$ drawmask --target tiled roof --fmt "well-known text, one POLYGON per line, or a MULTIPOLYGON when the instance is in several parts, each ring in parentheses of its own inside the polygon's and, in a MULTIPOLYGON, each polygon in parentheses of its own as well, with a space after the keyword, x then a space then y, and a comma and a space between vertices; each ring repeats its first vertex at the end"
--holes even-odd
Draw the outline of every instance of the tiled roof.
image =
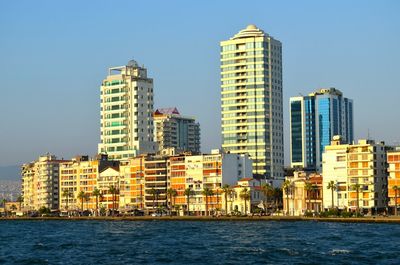
POLYGON ((171 114, 169 115, 175 114, 179 115, 180 114, 177 108, 176 107, 172 107, 170 108, 162 108, 156 109, 155 114, 171 114))

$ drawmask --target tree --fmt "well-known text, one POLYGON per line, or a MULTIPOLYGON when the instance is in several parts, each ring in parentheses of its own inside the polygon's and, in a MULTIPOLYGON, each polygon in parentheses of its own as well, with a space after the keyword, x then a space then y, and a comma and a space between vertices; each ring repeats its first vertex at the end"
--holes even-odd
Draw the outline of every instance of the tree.
POLYGON ((397 203, 398 193, 399 187, 396 185, 395 185, 391 188, 394 190, 395 194, 395 216, 397 216, 397 203))
POLYGON ((219 199, 220 189, 218 186, 215 191, 216 199, 216 207, 215 207, 217 214, 219 210, 220 210, 219 207, 219 199))
POLYGON ((311 183, 308 180, 305 184, 305 189, 307 192, 308 203, 307 210, 312 209, 311 204, 311 192, 313 191, 313 187, 311 183))
POLYGON ((317 212, 318 206, 317 204, 318 192, 319 189, 317 184, 312 184, 312 189, 314 196, 313 194, 314 200, 314 207, 315 207, 314 211, 317 212))
MULTIPOLYGON (((246 187, 242 189, 239 196, 240 196, 240 198, 244 200, 245 204, 245 214, 247 214, 247 202, 251 197, 250 189, 249 191, 246 187)), ((251 211, 251 205, 250 207, 250 213, 251 211)))
POLYGON ((190 187, 189 187, 185 189, 184 194, 186 196, 187 202, 187 214, 189 217, 190 213, 190 208, 189 210, 190 202, 190 198, 194 193, 191 189, 190 187))
POLYGON ((292 189, 292 182, 289 180, 285 180, 283 184, 283 188, 285 191, 286 195, 287 211, 287 215, 289 215, 289 193, 291 193, 292 189))
POLYGON ((275 208, 277 209, 282 205, 281 203, 283 199, 283 193, 282 188, 276 187, 275 189, 274 187, 273 193, 275 208))
POLYGON ((268 183, 264 183, 263 185, 262 183, 261 190, 264 195, 266 199, 264 200, 266 201, 264 207, 265 205, 265 211, 267 214, 268 206, 268 197, 269 195, 272 191, 272 186, 268 183))
POLYGON ((21 212, 22 210, 23 196, 21 195, 19 195, 17 199, 18 204, 19 202, 19 208, 21 212))
POLYGON ((77 197, 81 202, 81 211, 83 214, 83 205, 86 195, 84 191, 83 190, 79 192, 77 196, 77 197))
POLYGON ((4 211, 5 216, 7 216, 6 205, 7 200, 4 198, 1 200, 1 204, 3 205, 4 211))
POLYGON ((68 208, 69 198, 73 197, 73 192, 71 190, 67 189, 65 189, 62 194, 62 196, 66 198, 66 209, 68 212, 68 208))
POLYGON ((213 191, 210 188, 206 187, 205 187, 202 192, 202 193, 205 197, 205 203, 206 209, 206 213, 205 213, 207 217, 209 215, 208 206, 208 199, 209 197, 214 195, 213 191))
POLYGON ((332 209, 334 209, 334 192, 337 188, 337 187, 334 181, 333 180, 329 182, 327 188, 327 189, 331 189, 331 193, 332 205, 332 209))
POLYGON ((101 192, 96 186, 92 193, 93 197, 94 195, 96 199, 96 215, 99 215, 98 208, 99 210, 99 197, 103 197, 102 196, 101 192))
POLYGON ((229 186, 231 185, 226 184, 224 185, 223 185, 222 189, 224 194, 225 202, 225 213, 227 216, 228 212, 228 196, 232 191, 231 187, 229 186))
POLYGON ((119 191, 114 185, 110 185, 108 189, 109 193, 111 193, 112 197, 112 215, 113 217, 116 209, 116 202, 117 198, 116 198, 119 191))
POLYGON ((89 210, 88 204, 90 200, 90 194, 89 193, 85 193, 84 199, 86 203, 86 210, 89 210))
POLYGON ((352 189, 356 191, 357 197, 356 208, 357 206, 357 213, 358 215, 360 210, 359 203, 359 194, 361 186, 361 185, 357 183, 358 184, 354 184, 352 187, 352 189))
POLYGON ((151 188, 153 189, 150 189, 149 193, 152 195, 153 201, 153 210, 155 209, 155 205, 157 193, 158 193, 156 189, 155 188, 151 188))
POLYGON ((176 196, 177 195, 177 191, 175 189, 171 188, 170 187, 167 191, 167 208, 170 209, 170 215, 172 215, 172 206, 173 208, 172 198, 176 196), (169 196, 170 208, 168 205, 168 198, 169 196))

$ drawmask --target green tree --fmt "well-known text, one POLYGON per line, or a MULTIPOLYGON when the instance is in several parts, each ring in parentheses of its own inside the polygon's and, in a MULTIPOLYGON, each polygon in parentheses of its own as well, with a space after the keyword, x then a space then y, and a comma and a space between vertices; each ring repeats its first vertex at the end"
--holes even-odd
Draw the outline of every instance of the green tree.
POLYGON ((202 194, 205 196, 206 216, 210 215, 209 214, 208 208, 209 202, 209 197, 214 195, 213 191, 210 188, 206 187, 205 187, 202 192, 202 194))
POLYGON ((172 215, 173 201, 172 197, 173 198, 177 195, 177 191, 175 189, 171 188, 170 187, 167 191, 167 208, 169 209, 170 215, 172 215), (168 201, 168 197, 169 199, 169 204, 168 201))
POLYGON ((315 207, 314 211, 317 212, 318 212, 318 207, 317 203, 318 195, 318 191, 319 189, 317 184, 312 184, 312 188, 314 200, 314 207, 315 207))
POLYGON ((83 190, 79 192, 77 196, 77 197, 81 202, 81 211, 83 214, 83 206, 86 195, 84 191, 83 190))
POLYGON ((156 207, 155 202, 156 204, 156 199, 158 192, 155 188, 151 188, 153 189, 150 189, 149 193, 152 195, 153 201, 153 209, 154 211, 156 207))
POLYGON ((292 189, 292 182, 289 180, 285 180, 283 184, 283 188, 285 191, 286 195, 286 199, 287 209, 286 213, 289 217, 289 193, 291 193, 292 189))
MULTIPOLYGON (((247 216, 247 201, 250 200, 251 196, 250 189, 249 191, 246 187, 242 189, 239 196, 240 196, 240 198, 244 200, 245 208, 245 213, 247 216)), ((250 207, 250 214, 251 212, 251 205, 250 207)))
POLYGON ((187 214, 189 217, 190 213, 190 207, 189 209, 190 203, 190 197, 194 194, 193 189, 192 191, 190 187, 189 187, 187 188, 186 188, 184 192, 184 196, 186 196, 187 206, 187 214))
POLYGON ((73 193, 72 191, 68 189, 64 189, 62 194, 63 195, 61 196, 66 198, 66 209, 68 212, 68 207, 69 199, 73 197, 73 193))
POLYGON ((232 191, 231 187, 229 186, 231 185, 226 184, 224 185, 223 185, 222 189, 224 194, 225 204, 225 213, 227 216, 228 212, 228 196, 232 191))
POLYGON ((92 193, 93 197, 94 195, 96 199, 96 216, 100 215, 99 214, 99 198, 102 197, 101 191, 96 187, 95 188, 92 193))
POLYGON ((359 196, 361 185, 357 183, 357 184, 352 185, 352 188, 355 192, 356 190, 357 200, 356 204, 357 210, 357 216, 360 212, 359 201, 359 196))
POLYGON ((261 190, 265 197, 265 204, 264 206, 266 214, 268 211, 268 200, 270 193, 271 195, 272 190, 273 190, 271 185, 269 183, 265 183, 261 185, 261 190))
POLYGON ((119 191, 114 185, 110 185, 108 189, 109 193, 112 195, 112 216, 114 216, 115 212, 117 207, 116 206, 117 195, 119 192, 119 191))
POLYGON ((45 214, 50 214, 51 210, 50 212, 50 209, 44 206, 43 206, 41 207, 40 207, 38 211, 40 215, 41 216, 45 214))
POLYGON ((395 216, 399 215, 397 213, 397 203, 398 193, 399 187, 396 185, 395 185, 391 188, 394 190, 395 194, 395 216))
POLYGON ((333 180, 329 182, 327 188, 328 189, 332 190, 331 191, 332 209, 333 211, 334 207, 334 192, 337 188, 337 187, 334 181, 333 180))
POLYGON ((308 205, 306 208, 311 211, 312 210, 311 203, 311 194, 313 190, 313 186, 312 185, 308 180, 305 184, 305 189, 307 193, 308 205))
POLYGON ((17 202, 19 203, 19 208, 21 212, 22 210, 23 196, 21 195, 20 194, 17 198, 17 202))

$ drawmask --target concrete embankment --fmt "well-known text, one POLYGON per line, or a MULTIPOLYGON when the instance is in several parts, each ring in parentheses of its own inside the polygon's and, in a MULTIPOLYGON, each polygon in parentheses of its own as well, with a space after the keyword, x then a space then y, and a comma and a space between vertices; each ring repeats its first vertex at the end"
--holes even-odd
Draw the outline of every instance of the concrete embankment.
POLYGON ((180 217, 175 216, 169 217, 170 216, 158 217, 145 216, 141 217, 69 217, 71 218, 63 217, 36 217, 32 218, 26 217, 0 218, 0 221, 36 221, 45 221, 49 220, 68 221, 223 221, 227 222, 232 221, 242 221, 246 222, 263 221, 291 222, 298 221, 327 222, 361 223, 400 223, 400 217, 372 217, 350 218, 339 218, 335 217, 323 218, 294 217, 282 216, 269 216, 235 217, 217 217, 195 216, 178 216, 180 217))

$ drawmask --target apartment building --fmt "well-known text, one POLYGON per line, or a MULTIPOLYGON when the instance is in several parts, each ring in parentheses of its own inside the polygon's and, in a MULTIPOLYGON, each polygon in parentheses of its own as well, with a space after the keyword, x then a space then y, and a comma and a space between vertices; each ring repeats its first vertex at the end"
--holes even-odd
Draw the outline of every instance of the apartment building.
POLYGON ((374 214, 385 210, 387 203, 387 190, 386 155, 385 143, 381 142, 376 142, 372 140, 359 140, 357 144, 347 144, 343 143, 340 136, 334 136, 331 144, 326 146, 323 156, 323 180, 324 194, 331 194, 332 190, 327 188, 330 182, 335 184, 334 194, 332 203, 332 196, 324 196, 324 208, 330 208, 332 204, 340 209, 346 209, 352 211, 356 211, 358 207, 362 212, 374 214))
POLYGON ((45 207, 54 210, 59 208, 59 164, 66 161, 64 160, 59 160, 56 156, 49 154, 41 156, 36 160, 30 163, 23 164, 21 168, 22 182, 21 192, 23 197, 22 207, 24 211, 37 210, 42 207, 45 207))
POLYGON ((175 153, 187 152, 191 152, 195 154, 200 153, 200 125, 193 117, 182 116, 176 108, 159 108, 153 113, 154 123, 154 138, 158 145, 159 150, 171 148, 175 149, 175 153))

